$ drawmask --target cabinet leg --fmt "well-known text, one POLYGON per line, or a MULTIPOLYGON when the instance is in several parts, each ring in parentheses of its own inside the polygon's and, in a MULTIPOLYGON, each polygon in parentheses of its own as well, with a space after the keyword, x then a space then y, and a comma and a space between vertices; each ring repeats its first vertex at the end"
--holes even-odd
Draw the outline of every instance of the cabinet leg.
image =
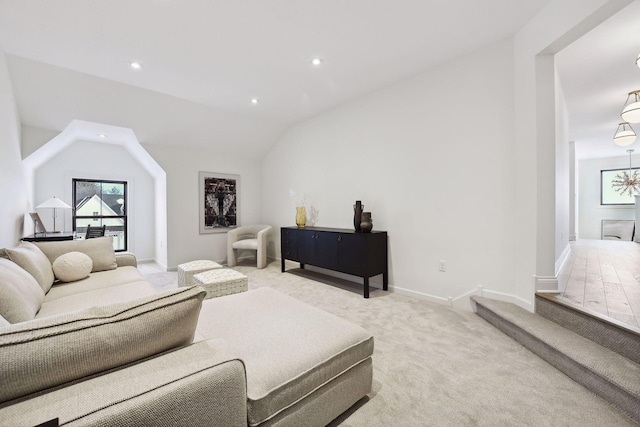
POLYGON ((387 291, 388 289, 388 271, 385 271, 383 274, 383 290, 387 291))
POLYGON ((281 259, 281 270, 284 274, 285 270, 285 259, 283 256, 281 259))
POLYGON ((369 298, 369 279, 370 278, 366 277, 364 279, 364 298, 369 298))
POLYGON ((304 263, 300 263, 300 268, 303 269, 304 269, 305 264, 304 263))

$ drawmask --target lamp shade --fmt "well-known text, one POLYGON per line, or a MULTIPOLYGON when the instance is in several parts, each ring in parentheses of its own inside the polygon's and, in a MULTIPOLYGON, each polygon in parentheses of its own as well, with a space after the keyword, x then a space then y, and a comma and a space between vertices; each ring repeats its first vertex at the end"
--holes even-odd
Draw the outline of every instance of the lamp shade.
POLYGON ((71 207, 60 199, 59 199, 54 196, 37 206, 37 208, 56 208, 71 209, 71 207))
POLYGON ((614 136, 614 141, 616 145, 622 146, 626 146, 632 144, 636 139, 636 134, 629 124, 629 123, 625 122, 619 123, 619 125, 614 136))
POLYGON ((627 101, 626 101, 621 113, 622 118, 625 122, 632 123, 640 123, 640 90, 628 93, 627 101))

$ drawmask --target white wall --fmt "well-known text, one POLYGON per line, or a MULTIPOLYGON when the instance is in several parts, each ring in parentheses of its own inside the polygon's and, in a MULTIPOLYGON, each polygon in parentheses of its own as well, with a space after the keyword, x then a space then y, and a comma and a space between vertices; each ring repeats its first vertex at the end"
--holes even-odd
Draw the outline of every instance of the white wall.
MULTIPOLYGON (((110 144, 85 141, 76 141, 54 156, 36 170, 34 178, 34 205, 36 206, 53 196, 60 198, 68 204, 72 206, 72 178, 116 180, 128 181, 128 250, 135 253, 139 260, 153 259, 155 252, 154 248, 155 236, 155 200, 153 179, 139 163, 122 146, 110 144)), ((56 220, 56 229, 61 230, 72 230, 71 210, 58 210, 60 216, 56 220)), ((52 209, 36 209, 48 230, 53 228, 52 209)))
POLYGON ((253 158, 226 154, 214 149, 200 149, 146 144, 142 145, 166 172, 167 182, 167 229, 168 269, 175 269, 178 264, 196 259, 211 259, 221 262, 226 260, 226 233, 199 234, 199 186, 198 171, 204 171, 240 175, 240 224, 261 223, 262 195, 262 167, 259 160, 253 158))
MULTIPOLYGON (((509 41, 503 41, 456 60, 411 79, 378 91, 293 127, 275 146, 264 161, 263 214, 265 222, 278 226, 293 225, 295 211, 289 200, 289 190, 305 193, 319 211, 318 226, 352 228, 354 200, 362 200, 366 211, 372 211, 374 228, 389 232, 390 284, 395 290, 414 295, 441 299, 460 296, 479 285, 501 292, 511 291, 518 230, 513 215, 515 199, 513 181, 513 79, 512 46, 509 41), (446 260, 448 269, 445 273, 438 271, 438 260, 446 260)), ((279 242, 275 245, 279 256, 279 242)))
POLYGON ((2 203, 0 203, 0 247, 14 246, 23 235, 23 222, 25 213, 28 209, 28 199, 22 167, 20 149, 20 121, 13 94, 11 79, 8 70, 4 52, 0 48, 0 193, 2 197, 2 203))
POLYGON ((569 254, 570 223, 571 215, 570 203, 571 199, 570 184, 571 183, 570 174, 571 169, 570 164, 571 159, 570 152, 571 145, 569 139, 569 119, 564 97, 558 74, 555 72, 555 101, 556 127, 555 131, 556 137, 556 146, 555 155, 556 159, 555 190, 555 211, 556 215, 555 222, 556 226, 555 233, 555 258, 556 262, 555 274, 557 275, 563 262, 569 254))
POLYGON ((516 296, 521 304, 533 311, 533 295, 535 290, 557 287, 555 247, 557 225, 555 207, 556 172, 555 168, 556 128, 554 109, 555 104, 553 55, 629 4, 633 0, 553 0, 540 13, 518 32, 514 38, 515 92, 515 138, 516 154, 513 160, 518 172, 514 179, 518 190, 516 197, 515 212, 519 229, 518 250, 516 257, 516 275, 514 280, 516 296))
MULTIPOLYGON (((629 157, 614 157, 599 159, 584 159, 579 161, 578 171, 578 208, 579 212, 578 227, 578 239, 601 239, 601 220, 606 219, 614 219, 635 220, 635 205, 623 206, 600 206, 600 171, 608 169, 629 168, 629 157)), ((635 166, 640 165, 640 155, 634 155, 631 162, 635 166)))

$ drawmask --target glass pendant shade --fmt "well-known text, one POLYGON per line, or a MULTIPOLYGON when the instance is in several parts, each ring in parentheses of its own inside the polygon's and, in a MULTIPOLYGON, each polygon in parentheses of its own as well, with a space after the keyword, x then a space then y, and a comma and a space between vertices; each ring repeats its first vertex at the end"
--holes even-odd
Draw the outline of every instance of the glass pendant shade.
POLYGON ((619 123, 619 125, 614 136, 614 142, 619 146, 626 146, 632 144, 636 139, 636 134, 629 124, 629 123, 625 122, 619 123))
POLYGON ((631 123, 640 123, 640 90, 632 92, 629 93, 621 114, 622 119, 626 122, 631 123))

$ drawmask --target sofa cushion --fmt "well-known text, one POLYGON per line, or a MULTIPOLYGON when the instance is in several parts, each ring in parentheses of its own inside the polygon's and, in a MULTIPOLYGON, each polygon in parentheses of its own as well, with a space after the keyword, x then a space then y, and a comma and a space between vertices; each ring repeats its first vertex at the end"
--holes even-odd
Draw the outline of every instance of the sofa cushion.
POLYGON ((15 248, 7 248, 6 251, 10 260, 16 263, 34 277, 45 293, 50 289, 55 279, 51 263, 47 257, 37 246, 30 242, 23 242, 15 248))
POLYGON ((38 311, 41 307, 44 297, 44 293, 33 276, 12 261, 4 258, 0 258, 0 313, 9 323, 15 323, 33 319, 38 311))
MULTIPOLYGON (((10 321, 9 323, 1 314, 0 317, 0 327, 2 327, 10 325, 10 321)), ((201 339, 200 337, 199 341, 201 339)))
MULTIPOLYGON (((157 294, 158 291, 145 280, 91 290, 76 293, 50 300, 46 296, 36 318, 40 318, 62 314, 71 311, 82 310, 97 306, 104 306, 117 303, 120 303, 157 294)), ((71 283, 83 284, 84 281, 71 283)))
POLYGON ((34 242, 48 258, 51 264, 60 256, 68 252, 76 251, 84 253, 91 258, 93 263, 92 272, 111 270, 117 268, 115 253, 113 246, 113 238, 109 236, 95 238, 84 240, 75 240, 52 242, 34 242))
POLYGON ((56 278, 64 282, 74 282, 88 277, 91 272, 93 265, 91 258, 87 255, 81 252, 72 251, 60 256, 53 262, 53 271, 56 278))
POLYGON ((82 292, 89 292, 98 289, 107 288, 140 281, 145 281, 144 277, 137 268, 128 266, 126 267, 119 267, 114 270, 108 270, 90 274, 88 278, 81 281, 73 282, 56 282, 45 296, 45 303, 53 300, 82 292))
POLYGON ((0 402, 5 402, 32 393, 136 361, 192 342, 202 301, 207 293, 200 288, 194 287, 167 291, 148 297, 123 303, 88 309, 11 325, 0 330, 0 376, 2 383, 0 390, 0 402))
POLYGON ((247 379, 248 422, 252 427, 275 417, 344 373, 351 370, 370 358, 373 352, 373 336, 359 326, 269 288, 260 288, 246 292, 204 301, 197 332, 206 339, 219 338, 227 339, 233 352, 245 363, 247 379))

